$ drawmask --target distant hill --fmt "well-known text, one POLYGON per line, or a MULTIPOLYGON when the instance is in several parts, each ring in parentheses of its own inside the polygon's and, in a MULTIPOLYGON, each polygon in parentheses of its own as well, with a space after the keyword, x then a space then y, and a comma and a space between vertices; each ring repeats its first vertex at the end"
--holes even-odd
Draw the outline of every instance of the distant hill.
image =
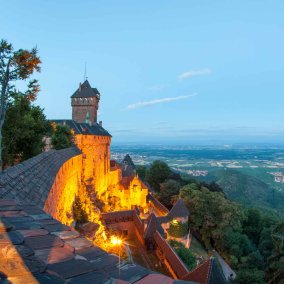
POLYGON ((264 182, 255 177, 241 172, 236 170, 228 169, 224 169, 220 170, 216 170, 211 172, 205 177, 200 180, 207 181, 214 181, 221 186, 224 192, 229 199, 233 200, 249 205, 254 205, 273 208, 280 207, 281 203, 283 207, 284 195, 277 192, 264 182))

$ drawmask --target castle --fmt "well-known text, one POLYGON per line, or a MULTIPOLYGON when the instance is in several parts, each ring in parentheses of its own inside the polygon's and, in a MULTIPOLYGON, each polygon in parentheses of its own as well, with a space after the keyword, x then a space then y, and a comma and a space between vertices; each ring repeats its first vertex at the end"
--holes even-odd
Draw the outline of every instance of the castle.
MULTIPOLYGON (((199 283, 204 284, 227 283, 214 258, 210 258, 200 265, 195 270, 190 271, 167 241, 167 235, 169 228, 179 223, 187 225, 189 213, 182 199, 179 199, 170 211, 166 208, 149 192, 147 187, 139 178, 130 156, 126 155, 121 164, 110 159, 111 135, 97 121, 97 114, 101 94, 85 80, 71 97, 72 119, 62 120, 54 120, 53 123, 67 125, 73 131, 76 147, 59 150, 52 149, 4 171, 0 175, 0 282, 7 279, 13 283, 133 283, 141 284, 154 283, 199 283), (94 236, 103 236, 104 230, 117 231, 134 238, 139 242, 139 246, 154 250, 159 260, 163 262, 170 275, 176 279, 184 279, 179 281, 149 270, 135 263, 122 261, 116 256, 105 251, 79 233, 74 228, 74 205, 77 199, 81 199, 82 209, 87 215, 91 225, 98 226, 94 236)), ((103 237, 102 242, 108 242, 103 237)))
POLYGON ((52 122, 68 125, 74 134, 75 142, 76 146, 82 151, 82 169, 81 182, 95 191, 96 197, 105 203, 110 205, 112 199, 116 199, 111 205, 113 210, 125 210, 137 207, 143 211, 147 210, 146 198, 148 194, 148 188, 139 178, 136 173, 134 164, 132 162, 130 157, 126 156, 121 166, 116 162, 110 160, 110 152, 111 136, 103 127, 101 122, 97 122, 100 97, 100 93, 96 88, 92 88, 87 79, 83 84, 80 83, 79 87, 71 97, 72 115, 72 120, 55 120, 52 122))

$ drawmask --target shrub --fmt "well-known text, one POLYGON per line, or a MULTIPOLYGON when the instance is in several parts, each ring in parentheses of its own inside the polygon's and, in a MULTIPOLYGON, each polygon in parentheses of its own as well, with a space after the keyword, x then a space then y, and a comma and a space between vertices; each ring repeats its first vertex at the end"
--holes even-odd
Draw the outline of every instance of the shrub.
POLYGON ((196 267, 197 263, 196 257, 188 250, 190 249, 185 248, 184 244, 175 240, 170 240, 169 242, 170 244, 182 260, 188 268, 190 270, 191 270, 196 267))
POLYGON ((173 237, 180 238, 186 236, 188 232, 188 227, 187 223, 177 222, 173 223, 172 221, 168 230, 168 234, 173 237))

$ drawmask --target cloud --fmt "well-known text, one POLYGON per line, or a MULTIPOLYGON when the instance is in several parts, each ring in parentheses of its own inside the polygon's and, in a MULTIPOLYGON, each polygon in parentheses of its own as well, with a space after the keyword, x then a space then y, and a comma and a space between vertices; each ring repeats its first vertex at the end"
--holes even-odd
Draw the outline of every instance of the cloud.
POLYGON ((211 73, 211 70, 208 68, 203 68, 205 69, 194 70, 188 71, 183 73, 178 76, 179 81, 180 80, 182 80, 195 76, 199 76, 206 75, 211 73))
POLYGON ((197 93, 194 93, 194 94, 182 96, 168 98, 164 98, 152 100, 151 101, 139 102, 132 104, 128 105, 124 110, 130 110, 147 107, 162 103, 171 102, 179 100, 187 99, 193 97, 197 95, 197 93))

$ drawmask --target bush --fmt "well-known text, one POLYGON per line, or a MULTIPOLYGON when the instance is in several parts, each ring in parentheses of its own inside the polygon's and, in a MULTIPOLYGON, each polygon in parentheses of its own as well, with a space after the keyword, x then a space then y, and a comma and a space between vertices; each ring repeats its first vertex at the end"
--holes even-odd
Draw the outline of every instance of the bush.
POLYGON ((180 238, 186 236, 188 232, 188 227, 187 223, 177 222, 175 223, 171 222, 168 230, 168 234, 173 237, 180 238))
POLYGON ((188 250, 190 249, 185 248, 184 244, 175 240, 170 240, 169 242, 170 244, 182 260, 188 268, 190 270, 191 270, 196 267, 197 263, 196 257, 188 250))
POLYGON ((73 204, 73 217, 75 221, 79 224, 82 224, 88 222, 88 217, 85 211, 83 210, 81 202, 79 198, 77 197, 75 197, 75 200, 73 204))

